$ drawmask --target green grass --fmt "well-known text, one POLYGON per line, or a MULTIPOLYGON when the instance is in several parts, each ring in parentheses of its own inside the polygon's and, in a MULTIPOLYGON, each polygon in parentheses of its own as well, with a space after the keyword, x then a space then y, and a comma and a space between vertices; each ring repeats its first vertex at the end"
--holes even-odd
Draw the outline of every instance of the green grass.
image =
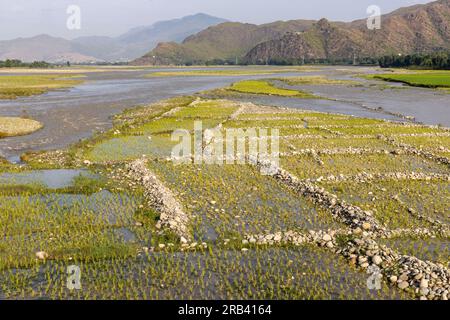
MULTIPOLYGON (((357 138, 353 139, 331 138, 306 138, 300 139, 296 138, 294 139, 290 139, 286 141, 285 145, 293 146, 297 150, 313 149, 317 151, 323 150, 338 149, 343 149, 351 147, 354 148, 369 148, 375 150, 392 150, 393 147, 379 139, 373 138, 357 138)), ((285 144, 281 143, 282 147, 285 144)))
POLYGON ((415 134, 436 133, 440 133, 445 132, 441 129, 416 125, 405 126, 392 124, 393 125, 375 126, 355 126, 335 127, 337 128, 331 127, 330 129, 337 132, 348 135, 373 135, 375 136, 380 134, 389 136, 392 135, 392 136, 406 134, 415 134))
POLYGON ((406 74, 389 74, 375 75, 374 78, 393 82, 399 82, 407 84, 411 86, 433 88, 450 88, 450 71, 443 71, 441 72, 425 72, 406 74))
POLYGON ((68 263, 58 262, 38 268, 0 273, 0 291, 9 299, 50 297, 56 299, 131 300, 129 299, 156 300, 176 299, 197 300, 210 299, 303 300, 331 299, 335 300, 358 299, 408 299, 407 295, 399 293, 383 284, 382 291, 370 291, 366 289, 367 275, 352 268, 343 259, 337 258, 325 250, 309 246, 303 246, 296 248, 286 248, 256 249, 245 253, 228 250, 213 250, 202 252, 161 253, 142 255, 138 258, 122 259, 117 257, 109 259, 84 262, 77 262, 82 272, 82 290, 70 291, 66 288, 66 269, 68 263))
POLYGON ((411 137, 407 136, 405 137, 396 137, 395 140, 400 143, 403 143, 428 152, 431 152, 438 155, 447 156, 450 154, 450 136, 434 137, 411 137))
POLYGON ((237 236, 248 233, 276 232, 293 228, 305 229, 336 228, 340 226, 338 223, 334 222, 331 216, 321 209, 315 207, 309 200, 301 198, 289 189, 280 185, 274 180, 266 176, 262 176, 257 169, 246 165, 175 165, 171 163, 158 161, 149 163, 150 168, 174 190, 190 215, 195 217, 193 225, 197 241, 208 241, 228 238, 232 235, 237 236))
POLYGON ((323 165, 317 161, 312 156, 306 155, 286 157, 281 159, 281 166, 285 169, 304 179, 311 178, 327 177, 331 175, 338 176, 341 174, 348 175, 356 175, 364 172, 369 173, 379 173, 402 172, 406 173, 413 172, 420 172, 429 173, 433 172, 440 173, 448 173, 448 167, 421 158, 416 156, 384 154, 371 154, 357 155, 339 154, 337 155, 320 155, 320 160, 323 161, 323 165))
POLYGON ((437 219, 444 223, 449 224, 450 220, 448 216, 448 203, 450 199, 450 190, 446 181, 400 181, 390 180, 388 181, 376 181, 365 183, 356 182, 322 183, 324 188, 350 203, 358 206, 366 210, 371 210, 376 218, 390 228, 411 228, 426 227, 430 228, 430 223, 418 219, 408 211, 413 208, 417 212, 434 219, 437 219))
POLYGON ((0 99, 15 99, 19 97, 37 95, 45 93, 51 90, 69 88, 82 83, 82 80, 77 79, 80 75, 19 75, 9 76, 0 76, 0 99))
POLYGON ((1 207, 0 220, 4 236, 0 250, 0 269, 31 267, 36 264, 35 253, 39 251, 44 251, 48 253, 52 260, 66 260, 70 258, 76 260, 86 260, 125 254, 129 255, 134 248, 124 246, 120 238, 115 235, 113 231, 118 228, 134 226, 132 215, 137 208, 139 202, 127 195, 100 193, 89 196, 82 195, 62 194, 35 195, 24 193, 19 196, 0 196, 1 207))
POLYGON ((234 69, 228 70, 204 70, 182 71, 156 72, 146 75, 146 77, 177 77, 200 76, 242 76, 263 75, 268 75, 283 72, 287 72, 282 70, 260 70, 246 69, 242 70, 234 69))
POLYGON ((313 98, 314 96, 308 93, 296 90, 285 89, 276 87, 268 81, 260 80, 249 80, 235 83, 228 89, 235 92, 250 94, 254 94, 271 95, 287 97, 306 98, 313 98))
POLYGON ((356 85, 360 83, 356 81, 344 80, 338 80, 330 79, 324 76, 307 76, 303 77, 289 77, 277 79, 286 83, 293 86, 302 85, 356 85))
POLYGON ((431 239, 409 238, 395 238, 397 239, 384 240, 383 243, 389 247, 398 251, 405 255, 413 255, 418 257, 421 259, 431 261, 438 263, 442 263, 444 266, 449 267, 450 265, 450 239, 445 239, 437 238, 431 239))

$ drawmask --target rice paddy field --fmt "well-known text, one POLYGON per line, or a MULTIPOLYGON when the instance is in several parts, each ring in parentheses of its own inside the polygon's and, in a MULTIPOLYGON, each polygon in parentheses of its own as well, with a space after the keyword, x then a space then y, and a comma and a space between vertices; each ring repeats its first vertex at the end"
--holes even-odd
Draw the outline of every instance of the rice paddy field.
POLYGON ((270 95, 286 97, 306 98, 310 98, 315 97, 308 93, 296 90, 288 89, 281 88, 276 86, 269 81, 261 80, 245 80, 233 84, 228 90, 234 92, 248 94, 255 94, 270 95))
MULTIPOLYGON (((113 128, 99 132, 64 149, 22 154, 23 164, 13 164, 0 160, 0 299, 165 299, 348 300, 447 299, 450 286, 449 268, 450 130, 444 127, 357 117, 341 114, 282 108, 226 99, 209 99, 203 93, 172 98, 124 111, 113 118, 113 128), (251 157, 250 148, 255 143, 268 146, 275 162, 270 164, 271 172, 262 170, 267 163, 264 157, 251 157), (79 269, 78 288, 71 288, 73 279, 68 271, 72 265, 79 269), (367 284, 376 267, 381 280, 376 289, 367 284), (181 142, 194 154, 175 153, 181 142), (230 132, 244 133, 235 140, 227 138, 230 132), (236 153, 240 142, 245 147, 244 155, 236 153), (232 151, 225 158, 220 150, 232 151), (218 157, 204 158, 212 153, 218 157), (257 136, 245 136, 255 131, 257 136), (277 144, 272 143, 277 132, 277 144)), ((244 80, 222 90, 248 94, 311 98, 309 93, 283 88, 268 80, 244 80)), ((290 79, 290 84, 309 83, 312 79, 290 79)), ((331 85, 343 83, 319 78, 331 85)))
POLYGON ((396 74, 383 74, 374 76, 374 78, 392 82, 400 82, 412 86, 432 88, 442 88, 446 89, 450 88, 450 71, 424 71, 420 72, 396 74))

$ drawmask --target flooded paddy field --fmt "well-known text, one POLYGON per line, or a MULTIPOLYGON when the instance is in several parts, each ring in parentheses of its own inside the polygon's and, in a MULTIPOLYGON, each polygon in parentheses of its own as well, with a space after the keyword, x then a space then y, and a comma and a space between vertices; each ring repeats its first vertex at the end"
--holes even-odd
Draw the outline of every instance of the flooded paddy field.
MULTIPOLYGON (((43 124, 44 128, 30 136, 13 137, 0 140, 0 156, 17 161, 20 154, 32 150, 62 148, 81 139, 91 136, 93 132, 110 128, 112 115, 117 114, 125 109, 158 101, 172 96, 191 94, 202 91, 224 87, 243 79, 269 78, 309 76, 325 76, 331 79, 382 83, 354 77, 360 74, 372 74, 380 71, 372 68, 313 67, 296 70, 286 66, 286 73, 282 73, 278 67, 271 71, 265 71, 268 67, 250 68, 246 75, 238 76, 229 76, 230 72, 223 72, 223 68, 189 68, 186 72, 194 70, 211 72, 213 70, 222 71, 223 75, 206 75, 176 76, 146 77, 157 72, 178 73, 180 69, 132 69, 107 71, 91 70, 77 70, 79 74, 83 74, 82 84, 62 90, 50 91, 44 94, 10 100, 0 100, 0 116, 19 117, 31 117, 43 124)), ((273 105, 327 112, 341 113, 363 117, 404 120, 400 115, 414 117, 419 121, 429 124, 442 124, 449 127, 450 123, 446 118, 448 114, 448 95, 428 89, 408 88, 398 90, 392 89, 381 90, 377 87, 373 88, 365 86, 326 85, 314 86, 300 86, 320 97, 338 100, 316 99, 302 100, 288 97, 262 96, 252 96, 250 101, 267 105, 273 105)), ((244 101, 249 97, 239 98, 244 101)))
MULTIPOLYGON (((449 255, 450 131, 446 126, 437 126, 446 118, 435 113, 430 122, 409 118, 411 109, 419 108, 420 93, 407 110, 363 106, 356 93, 354 100, 338 101, 326 94, 327 88, 342 92, 371 90, 386 91, 371 86, 372 80, 354 78, 362 73, 373 74, 381 71, 372 68, 316 67, 278 71, 252 67, 245 70, 236 68, 138 69, 86 73, 83 84, 64 91, 51 91, 43 95, 0 101, 0 115, 20 116, 26 105, 30 116, 44 124, 44 128, 29 135, 0 139, 2 157, 23 160, 19 165, 0 161, 0 299, 414 299, 447 300, 450 289, 449 255), (273 153, 279 161, 268 162, 263 158, 236 154, 208 163, 194 163, 195 156, 181 157, 173 152, 180 141, 171 137, 174 130, 182 129, 188 144, 195 150, 195 128, 198 121, 206 131, 200 145, 201 155, 211 154, 211 146, 227 148, 226 142, 208 136, 213 132, 226 136, 230 129, 279 131, 279 152, 273 153), (71 291, 67 271, 70 265, 80 269, 80 288, 71 291), (276 78, 312 76, 320 83, 281 84, 276 78), (367 284, 374 275, 380 280, 376 287, 367 284)), ((444 98, 443 110, 449 106, 450 96, 429 89, 423 99, 444 98)), ((268 142, 266 136, 243 137, 244 144, 268 142)), ((417 89, 403 88, 397 92, 414 95, 417 89)))

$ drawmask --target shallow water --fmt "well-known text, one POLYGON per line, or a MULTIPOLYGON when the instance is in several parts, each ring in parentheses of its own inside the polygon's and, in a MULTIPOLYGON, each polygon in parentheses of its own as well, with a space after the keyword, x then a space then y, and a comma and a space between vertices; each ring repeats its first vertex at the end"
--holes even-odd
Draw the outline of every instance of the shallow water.
POLYGON ((4 173, 0 174, 0 185, 18 185, 39 184, 51 189, 58 189, 72 186, 73 182, 76 177, 86 177, 95 178, 95 175, 86 170, 75 170, 59 169, 57 170, 38 170, 26 172, 14 173, 4 173))
POLYGON ((329 98, 336 99, 339 105, 348 105, 352 104, 357 108, 361 107, 366 108, 379 109, 387 112, 400 114, 408 117, 412 117, 418 122, 431 125, 436 125, 440 124, 450 128, 450 95, 444 92, 431 89, 421 88, 416 88, 400 85, 396 87, 379 89, 381 88, 377 86, 368 86, 360 87, 328 85, 314 86, 309 85, 300 87, 312 92, 317 95, 329 98))
MULTIPOLYGON (((314 71, 296 73, 232 77, 226 76, 162 77, 148 78, 142 77, 151 72, 172 70, 174 69, 152 69, 117 72, 88 73, 83 84, 68 90, 52 91, 44 95, 22 98, 15 100, 0 100, 0 116, 21 116, 28 115, 44 124, 45 128, 27 136, 0 139, 0 156, 14 162, 23 152, 63 148, 84 138, 91 136, 93 132, 111 128, 111 117, 127 108, 144 105, 175 96, 192 94, 201 91, 223 87, 241 79, 270 78, 289 76, 311 76, 324 75, 331 78, 351 80, 357 74, 378 72, 375 68, 327 67, 315 67, 314 71)), ((403 120, 389 113, 398 113, 414 117, 419 121, 430 124, 442 124, 450 127, 450 95, 433 90, 416 88, 396 89, 387 89, 382 91, 378 88, 338 86, 300 86, 302 88, 324 97, 340 100, 339 101, 258 96, 252 97, 251 101, 258 103, 328 112, 340 113, 364 117, 403 120), (370 108, 382 108, 388 112, 372 110, 370 108)), ((356 79, 367 84, 371 81, 356 79)))

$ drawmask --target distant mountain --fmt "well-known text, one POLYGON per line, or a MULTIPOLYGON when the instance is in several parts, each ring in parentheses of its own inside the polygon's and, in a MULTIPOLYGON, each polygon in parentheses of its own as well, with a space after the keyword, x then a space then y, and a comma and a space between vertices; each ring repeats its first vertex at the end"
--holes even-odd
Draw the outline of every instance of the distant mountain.
POLYGON ((355 57, 374 57, 387 54, 404 54, 450 48, 450 0, 441 0, 422 5, 418 5, 399 9, 389 14, 381 16, 381 30, 368 30, 366 18, 349 23, 339 22, 331 22, 325 19, 319 21, 299 20, 261 25, 256 25, 237 23, 224 23, 207 29, 187 38, 181 44, 175 43, 160 43, 155 49, 133 62, 135 64, 154 64, 158 65, 171 64, 202 63, 216 59, 227 60, 237 60, 249 63, 264 63, 275 60, 328 59, 351 59, 355 57))
POLYGON ((287 34, 280 38, 262 43, 251 50, 245 57, 245 61, 249 63, 263 63, 268 61, 300 59, 351 59, 355 57, 374 57, 391 54, 409 54, 417 52, 424 52, 450 49, 450 0, 440 0, 428 4, 399 9, 381 17, 381 30, 368 30, 365 20, 358 20, 348 24, 328 22, 325 18, 314 24, 312 28, 307 31, 287 34))
POLYGON ((140 57, 155 47, 158 43, 167 41, 180 42, 189 36, 211 26, 225 22, 226 20, 203 14, 197 14, 178 19, 158 22, 150 26, 137 27, 120 36, 115 38, 101 37, 84 37, 73 40, 75 50, 87 55, 91 55, 106 61, 114 61, 118 60, 125 61, 132 60, 140 57))
POLYGON ((50 62, 55 62, 70 61, 76 63, 99 61, 127 61, 136 59, 155 47, 159 42, 168 41, 181 42, 187 37, 213 25, 215 25, 225 22, 226 20, 203 14, 198 14, 178 19, 158 22, 150 26, 144 26, 133 29, 118 37, 109 37, 99 36, 83 37, 77 38, 71 41, 65 39, 52 37, 47 35, 42 35, 30 38, 22 38, 5 41, 0 41, 0 60, 9 59, 19 59, 27 62, 39 60, 44 60, 50 62))
POLYGON ((296 20, 284 22, 280 21, 261 25, 247 24, 235 22, 228 22, 207 28, 207 29, 187 38, 180 44, 174 42, 168 43, 161 43, 153 50, 139 59, 133 62, 133 64, 182 64, 208 61, 213 59, 232 60, 243 57, 248 51, 258 44, 262 42, 280 37, 287 32, 292 32, 301 30, 305 30, 311 27, 314 21, 304 20, 296 20))
POLYGON ((74 63, 88 62, 97 60, 96 58, 73 50, 71 42, 65 39, 52 37, 47 35, 40 35, 30 38, 19 38, 14 40, 0 41, 0 60, 13 59, 19 59, 28 62, 37 61, 60 62, 70 61, 74 63))

